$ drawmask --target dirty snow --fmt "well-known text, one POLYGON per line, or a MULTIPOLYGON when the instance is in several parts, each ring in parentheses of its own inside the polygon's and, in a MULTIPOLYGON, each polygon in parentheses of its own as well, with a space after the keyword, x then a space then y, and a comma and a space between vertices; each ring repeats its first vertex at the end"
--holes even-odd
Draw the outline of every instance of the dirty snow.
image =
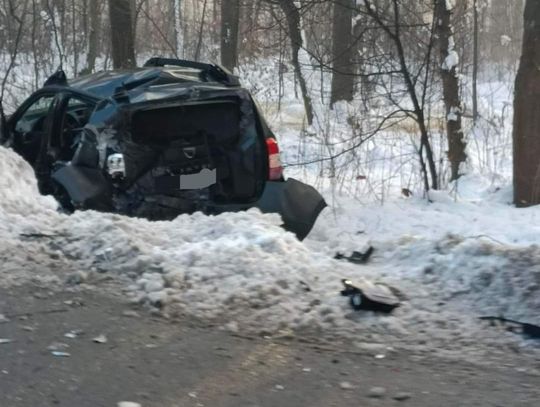
MULTIPOLYGON (((302 243, 279 227, 280 219, 275 215, 264 215, 255 210, 209 217, 199 214, 179 217, 171 222, 155 222, 87 211, 69 216, 58 213, 53 198, 39 196, 32 168, 12 152, 0 146, 0 285, 7 286, 33 281, 57 290, 80 283, 135 301, 160 307, 166 316, 185 315, 212 321, 227 330, 272 334, 295 333, 348 339, 378 355, 387 352, 389 347, 441 351, 480 359, 484 351, 510 348, 532 352, 536 346, 518 336, 479 322, 477 316, 496 315, 540 324, 540 208, 516 209, 511 206, 511 89, 503 82, 483 82, 479 87, 481 109, 489 120, 469 132, 468 175, 445 191, 429 194, 430 204, 415 185, 421 185, 414 143, 415 129, 402 122, 356 148, 353 156, 344 155, 326 164, 293 165, 337 153, 355 143, 347 123, 350 118, 361 117, 360 130, 368 135, 387 107, 371 107, 368 116, 356 106, 338 103, 331 112, 315 97, 316 121, 309 137, 304 137, 303 105, 295 97, 292 71, 285 76, 284 92, 278 112, 275 67, 271 64, 244 65, 239 71, 247 87, 257 96, 280 141, 287 174, 315 185, 322 191, 331 207, 325 210, 308 239, 302 243), (385 283, 401 291, 405 302, 390 317, 352 311, 339 292, 342 277, 385 283), (332 259, 335 253, 365 249, 370 243, 376 250, 371 262, 363 267, 332 259), (413 195, 407 199, 399 193, 405 186, 413 195)), ((437 152, 447 148, 433 139, 437 152)))
POLYGON ((279 227, 280 219, 275 215, 264 215, 256 210, 212 217, 199 214, 181 216, 171 222, 152 222, 93 212, 81 212, 68 216, 56 213, 54 201, 38 194, 31 168, 9 150, 0 147, 0 171, 4 176, 0 184, 0 223, 2 230, 0 284, 9 285, 32 280, 61 288, 73 273, 81 273, 80 282, 99 286, 102 275, 111 277, 120 284, 107 286, 128 299, 160 307, 166 315, 186 315, 216 322, 224 328, 236 331, 275 334, 283 331, 356 338, 359 346, 376 349, 386 346, 443 350, 460 354, 482 343, 497 347, 522 343, 518 336, 479 324, 477 316, 503 314, 507 317, 540 323, 540 277, 538 237, 539 209, 516 210, 507 204, 508 190, 485 190, 482 201, 468 195, 479 180, 463 179, 462 195, 453 198, 446 193, 431 194, 432 204, 418 198, 396 200, 383 206, 377 204, 361 206, 351 199, 343 198, 324 213, 305 244, 279 227), (339 292, 343 277, 381 282, 399 289, 407 301, 391 316, 353 312, 339 292), (336 251, 361 250, 370 243, 377 249, 371 264, 359 266, 331 259, 336 251))

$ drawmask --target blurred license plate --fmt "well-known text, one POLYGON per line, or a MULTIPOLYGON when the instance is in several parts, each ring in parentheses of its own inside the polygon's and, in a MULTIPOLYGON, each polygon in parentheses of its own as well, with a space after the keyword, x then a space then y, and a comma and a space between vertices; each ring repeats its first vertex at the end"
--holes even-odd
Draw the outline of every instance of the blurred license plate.
POLYGON ((216 169, 203 169, 198 173, 194 174, 180 175, 180 190, 188 190, 203 189, 215 184, 217 182, 217 178, 216 169))

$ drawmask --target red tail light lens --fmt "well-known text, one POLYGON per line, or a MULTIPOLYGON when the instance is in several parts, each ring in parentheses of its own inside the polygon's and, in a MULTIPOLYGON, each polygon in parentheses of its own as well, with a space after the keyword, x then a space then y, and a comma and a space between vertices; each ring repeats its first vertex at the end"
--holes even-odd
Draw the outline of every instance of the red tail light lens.
POLYGON ((266 141, 267 145, 269 168, 269 180, 274 181, 282 179, 283 173, 283 169, 280 157, 279 147, 276 140, 273 138, 268 138, 266 141))

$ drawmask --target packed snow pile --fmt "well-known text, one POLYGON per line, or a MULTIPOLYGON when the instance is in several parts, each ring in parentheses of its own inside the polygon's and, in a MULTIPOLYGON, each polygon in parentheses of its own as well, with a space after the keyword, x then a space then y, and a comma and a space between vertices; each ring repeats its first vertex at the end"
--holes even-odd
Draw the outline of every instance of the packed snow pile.
POLYGON ((3 237, 7 233, 14 230, 20 230, 21 226, 26 222, 30 224, 39 220, 43 220, 55 213, 57 208, 57 203, 53 198, 41 196, 39 193, 35 177, 32 169, 26 161, 12 151, 0 146, 0 185, 1 197, 0 206, 1 222, 0 226, 3 237))
MULTIPOLYGON (((280 227, 281 220, 275 215, 264 215, 256 210, 212 217, 199 214, 181 216, 170 222, 153 222, 94 212, 78 212, 70 216, 56 213, 54 200, 39 195, 31 168, 9 150, 0 147, 0 166, 3 176, 0 182, 0 215, 2 234, 0 249, 0 285, 17 284, 31 279, 62 286, 75 283, 100 284, 102 275, 106 275, 121 283, 120 292, 130 299, 162 309, 168 315, 181 314, 213 321, 228 329, 273 334, 281 331, 353 338, 359 343, 410 348, 436 348, 463 352, 463 347, 489 342, 499 345, 514 343, 519 337, 490 328, 476 319, 482 315, 500 315, 540 323, 540 251, 539 247, 502 242, 504 223, 492 228, 494 239, 470 236, 463 231, 476 223, 484 232, 495 207, 497 215, 516 213, 508 205, 494 204, 488 209, 471 203, 462 205, 442 199, 430 205, 422 201, 402 201, 393 205, 361 207, 352 202, 324 213, 309 239, 304 244, 280 227), (340 296, 342 278, 383 283, 400 291, 403 304, 390 316, 352 310, 347 298, 340 296), (361 250, 370 243, 377 249, 371 263, 358 265, 332 259, 337 251, 361 250)), ((515 235, 533 236, 532 211, 524 211, 515 219, 520 229, 515 235)))
POLYGON ((59 264, 48 255, 49 249, 40 242, 34 242, 24 241, 21 235, 37 233, 43 234, 52 229, 60 217, 56 211, 57 205, 56 201, 49 197, 44 197, 39 194, 35 177, 32 169, 28 163, 12 151, 0 146, 0 285, 6 285, 30 279, 44 279, 48 281, 49 275, 45 276, 39 273, 39 269, 54 268, 59 264))

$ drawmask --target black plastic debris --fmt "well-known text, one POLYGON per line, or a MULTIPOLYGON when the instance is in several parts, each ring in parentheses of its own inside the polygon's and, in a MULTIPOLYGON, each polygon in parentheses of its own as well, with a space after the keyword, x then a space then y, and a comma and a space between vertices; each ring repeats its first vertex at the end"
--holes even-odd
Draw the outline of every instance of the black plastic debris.
POLYGON ((490 321, 493 325, 495 321, 496 322, 502 322, 505 326, 508 331, 515 333, 521 334, 529 338, 536 339, 540 339, 540 326, 529 323, 520 322, 502 317, 484 316, 486 317, 480 317, 481 320, 490 321))
POLYGON ((366 281, 361 283, 357 283, 353 284, 350 280, 344 279, 342 281, 344 288, 341 292, 341 296, 346 296, 350 298, 350 303, 353 309, 358 310, 366 310, 385 313, 390 313, 400 305, 400 301, 391 291, 388 287, 382 285, 370 283, 366 281))
POLYGON ((353 251, 351 255, 347 256, 339 252, 334 256, 334 259, 342 260, 343 259, 355 264, 365 264, 370 258, 374 251, 374 249, 371 245, 364 253, 357 251, 353 251))
POLYGON ((312 291, 310 286, 305 282, 303 281, 299 281, 300 287, 301 287, 303 291, 307 292, 311 292, 312 291))

